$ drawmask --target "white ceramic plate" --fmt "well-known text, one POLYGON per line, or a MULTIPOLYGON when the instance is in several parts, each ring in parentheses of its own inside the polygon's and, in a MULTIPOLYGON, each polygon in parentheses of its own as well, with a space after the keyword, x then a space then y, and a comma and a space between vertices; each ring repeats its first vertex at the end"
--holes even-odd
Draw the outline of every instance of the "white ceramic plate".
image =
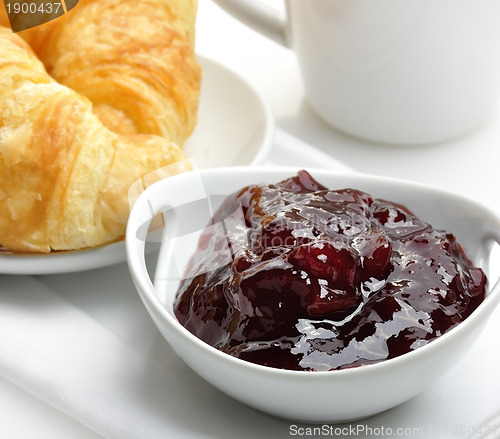
POLYGON ((274 132, 274 120, 269 108, 255 89, 238 75, 212 60, 204 57, 197 57, 203 68, 204 79, 202 84, 198 123, 194 132, 185 145, 185 151, 188 156, 195 158, 199 168, 208 168, 224 166, 257 165, 262 164, 268 155, 272 144, 274 132))
MULTIPOLYGON (((210 59, 199 56, 198 59, 203 68, 203 79, 197 127, 185 146, 185 153, 193 159, 199 168, 242 165, 257 165, 264 162, 272 145, 274 130, 274 121, 268 106, 254 89, 238 75, 210 59)), ((82 271, 111 265, 125 260, 125 245, 122 241, 113 244, 91 249, 35 255, 0 254, 0 274, 51 274, 82 271)))

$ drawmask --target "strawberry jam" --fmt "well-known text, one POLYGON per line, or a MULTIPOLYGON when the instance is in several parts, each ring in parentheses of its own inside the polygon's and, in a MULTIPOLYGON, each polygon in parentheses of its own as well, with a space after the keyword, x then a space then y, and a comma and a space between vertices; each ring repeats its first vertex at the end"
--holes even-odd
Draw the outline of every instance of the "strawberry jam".
POLYGON ((482 270, 474 267, 453 235, 447 231, 436 230, 418 218, 404 206, 378 199, 355 189, 330 190, 318 183, 305 171, 278 184, 248 186, 228 198, 213 218, 214 224, 220 223, 225 233, 216 233, 213 226, 204 232, 188 275, 181 285, 173 308, 180 323, 199 338, 227 354, 255 363, 282 369, 321 371, 340 369, 375 363, 401 355, 425 345, 466 319, 485 297, 486 278, 482 270))

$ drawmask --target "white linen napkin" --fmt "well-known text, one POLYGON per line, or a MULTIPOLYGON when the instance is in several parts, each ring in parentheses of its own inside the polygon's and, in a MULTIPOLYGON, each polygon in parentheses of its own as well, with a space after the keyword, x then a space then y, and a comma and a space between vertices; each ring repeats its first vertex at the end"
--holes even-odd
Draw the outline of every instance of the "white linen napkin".
POLYGON ((265 165, 270 166, 300 166, 304 168, 325 168, 337 171, 348 172, 354 172, 354 170, 342 162, 310 145, 287 132, 280 129, 276 129, 274 139, 274 143, 266 160, 265 165))
MULTIPOLYGON (((242 405, 213 388, 190 370, 173 352, 155 328, 132 283, 126 264, 122 263, 113 266, 85 272, 45 276, 0 276, 0 374, 55 407, 61 410, 108 439, 207 438, 251 438, 262 437, 287 438, 291 436, 354 437, 413 437, 446 439, 457 438, 495 438, 500 436, 500 342, 500 309, 489 323, 486 331, 463 361, 428 390, 405 404, 371 418, 347 424, 316 426, 319 430, 313 431, 313 427, 273 418, 242 405)), ((346 170, 345 165, 279 130, 268 164, 311 166, 346 170)), ((149 262, 154 264, 155 253, 148 255, 149 262)))

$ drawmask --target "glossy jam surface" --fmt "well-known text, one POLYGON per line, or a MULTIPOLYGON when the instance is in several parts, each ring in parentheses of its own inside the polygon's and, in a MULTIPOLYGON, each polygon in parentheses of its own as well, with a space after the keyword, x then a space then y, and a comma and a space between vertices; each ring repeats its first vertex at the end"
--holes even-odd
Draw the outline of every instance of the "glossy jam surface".
POLYGON ((401 205, 373 198, 367 194, 354 189, 330 190, 318 183, 304 170, 297 175, 275 185, 256 185, 247 187, 229 197, 214 217, 214 223, 223 225, 224 234, 209 227, 202 237, 189 274, 181 285, 174 307, 175 315, 182 325, 202 340, 229 354, 251 362, 282 369, 325 371, 364 365, 395 357, 427 344, 464 320, 485 298, 486 278, 481 269, 474 267, 453 235, 447 231, 435 230, 401 205))

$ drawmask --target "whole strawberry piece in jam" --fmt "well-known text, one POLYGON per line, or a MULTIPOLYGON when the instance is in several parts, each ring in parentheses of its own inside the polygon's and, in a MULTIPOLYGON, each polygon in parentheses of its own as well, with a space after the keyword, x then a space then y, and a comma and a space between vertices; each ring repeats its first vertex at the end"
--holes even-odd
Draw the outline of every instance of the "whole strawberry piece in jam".
POLYGON ((310 291, 306 298, 308 315, 313 316, 325 316, 334 313, 340 315, 346 314, 359 304, 360 298, 358 286, 360 281, 360 261, 353 251, 340 245, 337 246, 327 240, 319 240, 314 242, 299 246, 290 253, 288 260, 298 271, 298 276, 308 278, 311 286, 310 291))
POLYGON ((376 229, 353 239, 353 246, 361 257, 363 261, 361 279, 363 281, 373 278, 381 280, 386 278, 389 274, 392 268, 391 258, 392 254, 392 244, 386 233, 376 229))

